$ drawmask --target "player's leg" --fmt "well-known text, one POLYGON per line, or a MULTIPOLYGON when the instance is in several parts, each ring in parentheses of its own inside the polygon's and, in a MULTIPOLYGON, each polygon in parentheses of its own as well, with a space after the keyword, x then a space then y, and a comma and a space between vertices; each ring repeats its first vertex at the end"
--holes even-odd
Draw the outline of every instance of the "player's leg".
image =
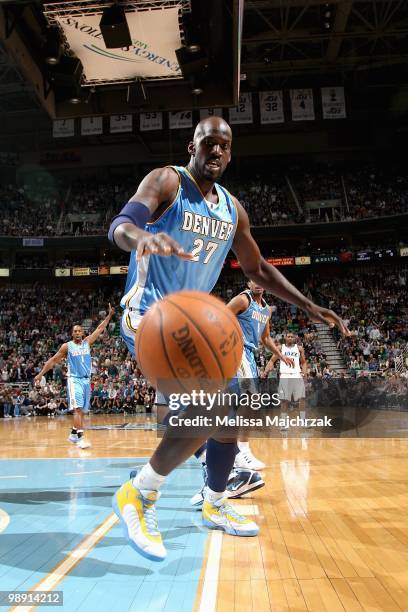
MULTIPOLYGON (((239 385, 242 391, 249 393, 254 393, 258 392, 258 371, 254 354, 249 348, 245 347, 240 367, 237 374, 239 385)), ((253 470, 257 471, 266 468, 265 464, 254 456, 250 448, 249 441, 249 437, 248 433, 241 432, 237 444, 238 448, 238 452, 235 458, 234 467, 240 469, 253 470)))
POLYGON ((90 382, 81 380, 81 400, 80 402, 81 408, 77 408, 74 413, 74 424, 77 417, 77 421, 78 426, 77 430, 78 438, 77 446, 82 449, 91 448, 91 443, 84 438, 84 415, 89 413, 90 399, 90 382))
MULTIPOLYGON (((206 442, 208 433, 204 437, 188 438, 175 438, 167 429, 156 450, 149 461, 138 473, 134 479, 126 482, 113 497, 113 508, 120 519, 124 528, 126 537, 133 548, 150 559, 159 561, 165 558, 166 553, 156 519, 155 503, 160 496, 160 489, 168 475, 177 467, 186 460, 206 442)), ((214 521, 208 518, 208 526, 223 529, 229 533, 238 533, 238 517, 252 526, 250 521, 236 514, 224 502, 222 495, 216 502, 213 515, 214 521), (231 526, 233 522, 237 523, 237 530, 233 532, 231 526)), ((131 353, 134 354, 134 335, 128 327, 127 321, 122 318, 122 328, 123 336, 131 353)), ((243 532, 239 535, 256 535, 252 528, 250 533, 243 532)), ((216 491, 217 499, 221 491, 216 491)), ((224 449, 221 454, 226 454, 224 449)), ((217 452, 217 463, 219 454, 217 452)))

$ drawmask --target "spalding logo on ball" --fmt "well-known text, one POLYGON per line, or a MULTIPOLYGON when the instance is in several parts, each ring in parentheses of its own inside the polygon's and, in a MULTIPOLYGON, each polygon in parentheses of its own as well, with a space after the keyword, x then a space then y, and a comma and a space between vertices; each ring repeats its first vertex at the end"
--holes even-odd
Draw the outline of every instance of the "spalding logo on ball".
POLYGON ((231 378, 236 374, 241 362, 243 347, 242 333, 236 317, 221 300, 205 293, 196 291, 181 291, 167 296, 152 306, 150 310, 145 314, 137 331, 135 341, 136 358, 142 372, 152 385, 166 395, 173 393, 189 393, 193 390, 211 392, 224 389, 231 378))

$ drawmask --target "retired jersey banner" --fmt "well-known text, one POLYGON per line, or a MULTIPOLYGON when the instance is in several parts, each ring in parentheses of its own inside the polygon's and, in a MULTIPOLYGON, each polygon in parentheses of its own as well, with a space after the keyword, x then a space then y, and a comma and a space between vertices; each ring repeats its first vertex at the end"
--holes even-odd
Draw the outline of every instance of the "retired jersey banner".
POLYGON ((312 120, 316 119, 315 118, 313 97, 313 93, 312 89, 291 89, 290 94, 292 114, 292 121, 312 120))
POLYGON ((216 116, 221 117, 223 116, 222 109, 223 108, 202 108, 204 109, 200 109, 200 121, 208 117, 212 116, 216 116))
POLYGON ((260 116, 261 124, 271 124, 284 122, 283 101, 283 92, 279 90, 274 91, 269 91, 259 92, 260 116))
POLYGON ((323 119, 335 119, 346 118, 346 113, 344 89, 343 87, 329 87, 325 88, 321 88, 323 119))
POLYGON ((161 130, 163 126, 163 116, 162 112, 150 112, 146 113, 140 113, 140 131, 144 131, 161 130))
POLYGON ((132 132, 133 121, 133 117, 130 113, 125 115, 112 115, 110 118, 110 132, 115 133, 132 132))
POLYGON ((192 128, 192 111, 170 111, 169 114, 169 125, 170 129, 192 128))
POLYGON ((63 31, 71 51, 81 60, 84 70, 85 83, 125 80, 133 80, 137 77, 151 78, 181 76, 175 52, 181 45, 180 32, 178 20, 179 6, 173 6, 140 11, 130 10, 126 11, 126 18, 129 28, 132 43, 131 47, 110 49, 106 48, 99 26, 101 18, 101 13, 96 11, 92 14, 56 16, 56 21, 63 31))
POLYGON ((75 134, 74 119, 61 119, 53 121, 53 137, 56 138, 73 137, 75 134))
POLYGON ((408 257, 408 247, 404 247, 400 248, 400 256, 403 257, 408 257))
POLYGON ((81 135, 98 135, 103 133, 103 128, 102 117, 86 117, 81 119, 81 135))
POLYGON ((229 110, 229 123, 234 124, 244 124, 253 122, 252 95, 251 93, 242 93, 239 97, 239 102, 237 107, 231 108, 229 110))
POLYGON ((0 268, 0 277, 9 277, 10 275, 10 269, 8 268, 0 268))

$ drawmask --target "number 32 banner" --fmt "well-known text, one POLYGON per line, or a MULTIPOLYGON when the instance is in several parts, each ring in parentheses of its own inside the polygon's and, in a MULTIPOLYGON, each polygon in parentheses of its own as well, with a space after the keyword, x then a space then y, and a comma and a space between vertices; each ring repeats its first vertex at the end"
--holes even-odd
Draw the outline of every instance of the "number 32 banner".
POLYGON ((267 91, 259 93, 260 115, 261 124, 284 123, 283 100, 282 91, 276 90, 278 91, 267 91))

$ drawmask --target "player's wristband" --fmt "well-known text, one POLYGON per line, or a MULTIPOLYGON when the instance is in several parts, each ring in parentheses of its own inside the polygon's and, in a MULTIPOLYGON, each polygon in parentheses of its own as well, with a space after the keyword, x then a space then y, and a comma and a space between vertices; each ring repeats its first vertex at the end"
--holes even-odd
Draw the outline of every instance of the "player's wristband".
POLYGON ((143 229, 151 216, 151 212, 145 204, 137 201, 131 201, 126 204, 120 212, 120 213, 113 218, 108 233, 109 240, 115 244, 114 233, 118 226, 124 223, 130 223, 142 229, 143 229))

